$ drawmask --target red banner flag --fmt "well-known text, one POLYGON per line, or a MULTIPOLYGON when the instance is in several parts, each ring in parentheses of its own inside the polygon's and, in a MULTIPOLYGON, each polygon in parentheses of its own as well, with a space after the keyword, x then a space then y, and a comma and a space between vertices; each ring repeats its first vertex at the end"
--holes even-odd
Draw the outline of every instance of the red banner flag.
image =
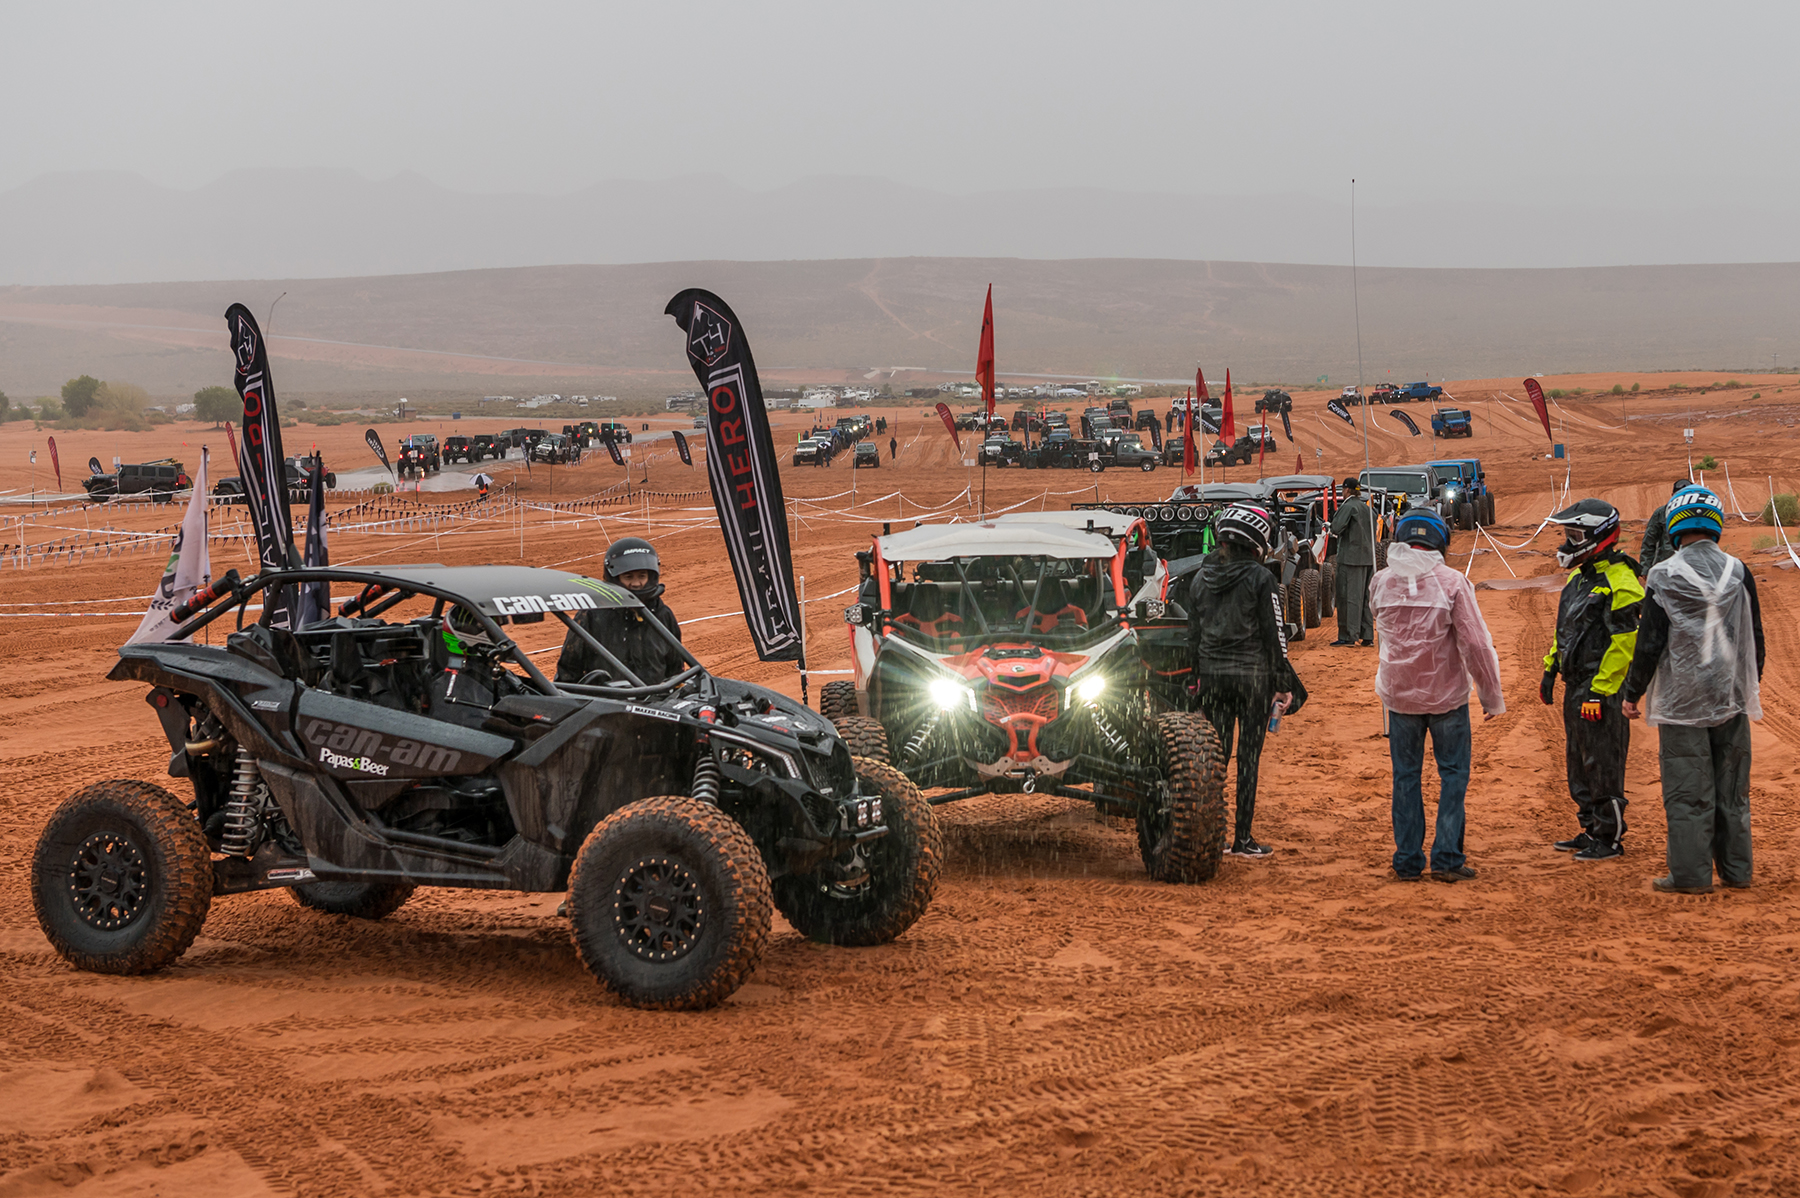
POLYGON ((1196 378, 1196 390, 1195 392, 1203 404, 1211 398, 1203 374, 1203 370, 1197 367, 1196 378))
POLYGON ((1228 367, 1225 387, 1222 400, 1221 435, 1227 443, 1235 442, 1236 438, 1233 410, 1233 395, 1230 372, 1228 367))
POLYGON ((1188 397, 1188 408, 1184 415, 1184 449, 1183 466, 1185 475, 1191 475, 1195 472, 1197 459, 1194 429, 1197 419, 1196 408, 1191 390, 1188 397))
POLYGON ((961 451, 960 444, 960 437, 956 428, 954 416, 946 403, 940 401, 936 406, 937 412, 952 437, 959 456, 961 451))
POLYGON ((992 287, 990 283, 988 290, 978 349, 977 380, 982 386, 986 415, 991 421, 995 407, 995 372, 992 299, 992 287))
POLYGON ((54 437, 48 437, 48 445, 59 492, 63 489, 60 474, 60 466, 59 457, 54 437))
POLYGON ((1297 452, 1296 467, 1296 474, 1303 473, 1304 467, 1303 455, 1297 452))
POLYGON ((1524 386, 1539 416, 1548 438, 1554 443, 1554 435, 1551 430, 1547 409, 1545 395, 1541 386, 1535 378, 1524 380, 1524 386))

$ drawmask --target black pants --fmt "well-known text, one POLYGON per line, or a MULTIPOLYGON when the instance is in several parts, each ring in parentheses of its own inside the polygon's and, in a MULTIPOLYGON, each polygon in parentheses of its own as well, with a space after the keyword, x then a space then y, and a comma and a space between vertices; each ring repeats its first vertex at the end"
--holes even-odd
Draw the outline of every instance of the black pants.
POLYGON ((1663 797, 1668 824, 1667 860, 1671 877, 1682 887, 1709 886, 1715 866, 1721 882, 1747 887, 1754 877, 1749 802, 1751 746, 1748 716, 1741 714, 1716 727, 1659 726, 1663 797))
POLYGON ((1623 792, 1630 735, 1630 724, 1622 713, 1620 695, 1600 697, 1602 719, 1591 722, 1580 717, 1582 688, 1566 688, 1563 711, 1565 725, 1567 777, 1570 793, 1577 806, 1580 826, 1592 838, 1606 844, 1619 844, 1628 828, 1622 813, 1628 804, 1623 792))
POLYGON ((1234 841, 1243 841, 1251 836, 1261 755, 1273 701, 1273 694, 1261 688, 1253 688, 1227 681, 1202 678, 1197 700, 1203 713, 1216 730, 1226 764, 1230 761, 1236 740, 1237 770, 1235 828, 1234 841))

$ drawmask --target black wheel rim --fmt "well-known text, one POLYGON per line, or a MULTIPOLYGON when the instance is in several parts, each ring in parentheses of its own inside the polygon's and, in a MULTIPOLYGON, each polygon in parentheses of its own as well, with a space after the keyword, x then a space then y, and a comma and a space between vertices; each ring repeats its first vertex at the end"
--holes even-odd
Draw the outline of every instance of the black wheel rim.
POLYGON ((133 839, 110 830, 91 834, 75 851, 69 869, 69 897, 76 914, 88 925, 103 931, 114 931, 131 924, 149 904, 148 860, 133 839))
POLYGON ((706 912, 697 879, 681 862, 665 857, 645 857, 621 873, 612 898, 615 929, 623 946, 633 955, 646 962, 667 963, 682 958, 697 946, 705 930, 706 912))

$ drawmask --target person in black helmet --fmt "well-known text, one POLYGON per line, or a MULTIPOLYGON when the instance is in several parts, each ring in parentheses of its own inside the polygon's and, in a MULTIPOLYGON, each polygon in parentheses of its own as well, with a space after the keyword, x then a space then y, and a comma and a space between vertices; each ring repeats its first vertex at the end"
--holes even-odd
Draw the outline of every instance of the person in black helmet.
MULTIPOLYGON (((687 667, 680 655, 647 621, 655 618, 679 641, 681 634, 677 617, 661 597, 665 589, 660 580, 660 563, 655 548, 642 538, 630 537, 614 542, 605 553, 603 579, 632 593, 643 605, 641 609, 617 608, 583 611, 575 619, 645 684, 659 683, 687 667)), ((590 671, 603 670, 611 674, 611 667, 574 630, 570 630, 561 649, 555 680, 559 682, 580 682, 590 671)))
POLYGON ((1282 620, 1282 603, 1276 579, 1263 562, 1276 526, 1273 515, 1261 507, 1234 504, 1221 511, 1214 521, 1216 548, 1203 560, 1189 591, 1189 639, 1193 654, 1194 693, 1198 706, 1217 732, 1227 763, 1236 739, 1237 767, 1235 831, 1228 853, 1258 860, 1273 852, 1252 836, 1260 756, 1271 715, 1299 710, 1307 695, 1289 663, 1282 620))
POLYGON ((1553 642, 1545 660, 1539 695, 1546 705, 1554 704, 1556 679, 1563 679, 1567 779, 1580 827, 1575 836, 1553 843, 1557 851, 1571 852, 1577 861, 1599 861, 1621 857, 1626 829, 1624 788, 1631 727, 1622 710, 1621 690, 1635 651, 1645 592, 1636 563, 1619 549, 1620 513, 1611 503, 1588 497, 1549 517, 1567 533, 1557 552, 1558 565, 1570 571, 1560 598, 1553 642))

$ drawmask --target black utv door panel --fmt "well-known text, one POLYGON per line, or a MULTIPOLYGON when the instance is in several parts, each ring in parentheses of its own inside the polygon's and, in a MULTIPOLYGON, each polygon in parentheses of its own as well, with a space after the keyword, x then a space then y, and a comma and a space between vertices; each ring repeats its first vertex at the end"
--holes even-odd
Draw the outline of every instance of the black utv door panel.
POLYGON ((358 781, 467 776, 485 773, 496 761, 516 748, 511 739, 344 697, 307 690, 301 694, 294 725, 311 763, 320 771, 341 779, 358 781))

